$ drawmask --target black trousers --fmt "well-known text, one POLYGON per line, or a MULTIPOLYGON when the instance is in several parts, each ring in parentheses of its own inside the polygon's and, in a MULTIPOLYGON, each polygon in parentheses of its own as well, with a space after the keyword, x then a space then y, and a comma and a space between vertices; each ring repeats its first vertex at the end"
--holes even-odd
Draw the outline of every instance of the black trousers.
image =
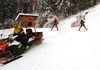
POLYGON ((16 37, 16 40, 19 42, 25 47, 28 45, 28 40, 26 35, 24 35, 16 37))
POLYGON ((53 27, 56 26, 57 28, 57 24, 53 24, 52 28, 53 27))
POLYGON ((85 29, 85 25, 83 24, 82 23, 80 27, 82 27, 82 25, 85 29))

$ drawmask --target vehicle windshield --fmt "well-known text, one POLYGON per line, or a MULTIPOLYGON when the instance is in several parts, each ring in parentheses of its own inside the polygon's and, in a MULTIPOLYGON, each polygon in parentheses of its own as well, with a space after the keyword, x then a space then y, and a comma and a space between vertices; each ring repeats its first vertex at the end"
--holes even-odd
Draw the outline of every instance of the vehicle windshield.
POLYGON ((12 30, 8 29, 6 29, 2 31, 1 39, 8 38, 9 35, 12 34, 12 30))

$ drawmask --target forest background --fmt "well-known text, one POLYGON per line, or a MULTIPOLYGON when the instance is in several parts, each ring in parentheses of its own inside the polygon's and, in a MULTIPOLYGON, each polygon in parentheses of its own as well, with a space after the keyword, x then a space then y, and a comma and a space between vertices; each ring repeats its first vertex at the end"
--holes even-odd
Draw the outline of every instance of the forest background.
MULTIPOLYGON (((36 14, 40 15, 38 17, 37 22, 40 26, 41 27, 50 27, 50 23, 51 23, 50 19, 52 19, 56 16, 57 16, 59 20, 63 20, 63 19, 75 14, 76 14, 91 7, 93 7, 98 4, 100 3, 100 0, 0 0, 0 29, 11 28, 12 28, 12 25, 15 21, 16 23, 15 19, 19 12, 20 13, 25 13, 36 14), (32 6, 31 4, 32 2, 36 4, 32 6), (46 25, 44 24, 49 23, 46 25)), ((87 11, 86 13, 88 13, 87 11)))

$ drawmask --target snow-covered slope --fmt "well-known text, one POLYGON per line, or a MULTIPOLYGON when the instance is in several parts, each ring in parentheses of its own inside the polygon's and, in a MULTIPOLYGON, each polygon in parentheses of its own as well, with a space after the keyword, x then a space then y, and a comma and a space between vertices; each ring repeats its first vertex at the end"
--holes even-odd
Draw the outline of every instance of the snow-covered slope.
MULTIPOLYGON (((78 27, 74 28, 71 28, 71 24, 75 18, 75 16, 70 17, 72 18, 66 19, 60 22, 59 26, 59 30, 57 31, 56 31, 55 27, 53 31, 50 31, 50 28, 37 28, 37 31, 43 31, 44 36, 45 40, 40 44, 34 45, 22 55, 25 56, 21 58, 6 65, 0 65, 0 70, 100 70, 100 41, 99 43, 100 37, 100 20, 99 22, 100 14, 100 5, 98 5, 93 8, 93 9, 86 10, 91 12, 86 15, 86 22, 85 24, 88 29, 88 31, 84 32, 80 32, 78 31, 78 27)), ((81 29, 84 30, 84 28, 81 29)))

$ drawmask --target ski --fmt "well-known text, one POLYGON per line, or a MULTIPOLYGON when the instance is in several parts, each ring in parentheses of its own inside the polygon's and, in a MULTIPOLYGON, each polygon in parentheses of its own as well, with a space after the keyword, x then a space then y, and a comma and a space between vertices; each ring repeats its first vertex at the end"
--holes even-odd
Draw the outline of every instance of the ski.
POLYGON ((86 32, 88 30, 80 30, 80 32, 86 32))
POLYGON ((52 31, 59 31, 59 29, 57 30, 49 30, 52 31))
POLYGON ((9 63, 22 57, 24 56, 19 56, 17 57, 12 59, 6 62, 0 64, 3 64, 4 65, 9 63))

